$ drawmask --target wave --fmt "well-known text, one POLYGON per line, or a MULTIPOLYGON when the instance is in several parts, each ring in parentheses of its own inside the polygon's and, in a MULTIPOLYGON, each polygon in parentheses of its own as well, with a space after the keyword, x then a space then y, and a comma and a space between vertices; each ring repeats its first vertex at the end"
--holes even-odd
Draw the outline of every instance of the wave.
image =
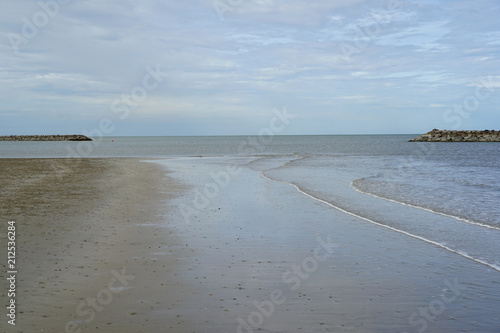
MULTIPOLYGON (((261 171, 260 174, 265 179, 293 186, 298 192, 314 200, 322 203, 341 212, 378 226, 386 228, 405 235, 439 247, 448 251, 459 255, 467 259, 472 260, 478 263, 489 267, 499 272, 500 272, 500 265, 496 263, 494 264, 479 258, 474 257, 464 251, 452 248, 442 243, 420 236, 411 233, 385 224, 373 220, 363 216, 347 210, 332 203, 317 197, 309 193, 294 183, 270 178, 263 173, 266 171, 261 171)), ((399 202, 387 198, 380 197, 379 198, 412 207, 414 206, 399 202)), ((490 228, 500 230, 500 229, 495 227, 472 223, 475 224, 490 228)), ((450 217, 450 216, 428 210, 430 212, 450 217)), ((426 210, 426 208, 414 207, 426 210)), ((372 196, 379 197, 375 195, 374 195, 372 196)), ((464 219, 459 218, 460 220, 464 219)))
POLYGON ((358 192, 363 194, 368 195, 402 205, 423 210, 432 213, 451 218, 470 224, 482 227, 491 229, 500 230, 500 228, 472 220, 462 217, 446 213, 432 209, 421 206, 416 205, 406 202, 397 200, 370 192, 363 190, 355 184, 364 179, 358 179, 351 182, 350 187, 354 190, 358 192))

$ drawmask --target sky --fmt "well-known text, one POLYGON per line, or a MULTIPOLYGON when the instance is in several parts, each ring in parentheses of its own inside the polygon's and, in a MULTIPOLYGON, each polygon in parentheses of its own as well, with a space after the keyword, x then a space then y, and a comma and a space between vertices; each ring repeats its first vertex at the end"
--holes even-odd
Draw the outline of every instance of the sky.
POLYGON ((214 0, 54 0, 20 1, 0 0, 0 135, 27 134, 82 134, 114 136, 173 135, 250 135, 272 131, 275 135, 318 134, 418 134, 434 129, 500 129, 500 2, 496 0, 214 0), (274 119, 277 113, 288 116, 278 127, 274 119))

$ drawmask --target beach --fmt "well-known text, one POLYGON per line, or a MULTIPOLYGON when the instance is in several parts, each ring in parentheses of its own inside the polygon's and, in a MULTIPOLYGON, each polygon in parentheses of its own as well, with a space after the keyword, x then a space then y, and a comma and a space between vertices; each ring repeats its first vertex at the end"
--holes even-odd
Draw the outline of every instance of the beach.
MULTIPOLYGON (((147 161, 130 158, 85 159, 69 161, 64 159, 4 159, 0 161, 2 170, 2 218, 16 221, 18 254, 16 326, 7 326, 7 332, 229 332, 496 332, 500 322, 497 306, 500 299, 497 271, 439 247, 365 221, 302 194, 289 184, 262 176, 263 163, 256 157, 198 158, 186 157, 147 161)), ((281 160, 265 164, 265 168, 277 167, 281 160)))
MULTIPOLYGON (((183 189, 164 177, 164 171, 153 164, 134 159, 1 159, 0 164, 2 171, 2 194, 1 215, 3 219, 16 221, 17 233, 17 261, 16 326, 1 323, 6 332, 84 332, 90 331, 109 332, 149 332, 169 327, 163 322, 151 322, 149 316, 151 309, 160 306, 165 309, 175 306, 177 299, 175 273, 170 274, 168 280, 164 277, 167 272, 175 272, 176 258, 168 248, 177 238, 161 225, 163 212, 159 210, 159 203, 183 189), (169 290, 167 298, 161 290, 169 290)), ((168 323, 175 325, 180 321, 173 317, 168 323)), ((2 232, 2 245, 7 233, 2 232)))
POLYGON ((184 223, 178 223, 177 233, 195 241, 196 259, 184 280, 198 283, 197 291, 185 300, 185 309, 197 314, 197 332, 341 332, 496 332, 500 318, 495 310, 487 310, 499 303, 499 290, 497 282, 498 271, 424 241, 366 221, 301 193, 295 186, 263 176, 261 169, 273 169, 296 157, 288 156, 268 159, 264 157, 240 158, 190 158, 164 161, 175 178, 190 186, 190 190, 172 201, 184 212, 184 223))
POLYGON ((500 333, 500 73, 500 2, 427 0, 349 1, 232 0, 190 1, 91 1, 39 0, 2 2, 0 30, 5 37, 0 48, 0 328, 0 333, 324 333, 500 333))

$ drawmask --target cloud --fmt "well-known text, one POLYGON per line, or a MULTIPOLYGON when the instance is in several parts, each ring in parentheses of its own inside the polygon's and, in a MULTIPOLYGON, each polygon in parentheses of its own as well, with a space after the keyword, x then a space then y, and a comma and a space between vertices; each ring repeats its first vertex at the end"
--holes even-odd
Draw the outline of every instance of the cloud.
MULTIPOLYGON (((187 124, 211 120, 206 132, 219 133, 215 124, 231 122, 251 134, 256 123, 248 121, 254 114, 263 115, 266 110, 286 105, 303 119, 315 119, 318 126, 334 117, 346 122, 337 129, 357 128, 353 119, 367 119, 367 112, 398 126, 393 113, 405 114, 450 103, 469 93, 478 77, 492 77, 491 88, 500 89, 499 36, 497 20, 500 10, 495 1, 407 1, 389 12, 387 0, 351 1, 244 0, 233 3, 221 22, 212 0, 184 1, 145 0, 140 2, 108 0, 73 1, 59 7, 59 11, 15 52, 7 36, 14 33, 22 37, 24 25, 42 10, 37 2, 12 1, 5 4, 0 15, 0 31, 5 36, 0 43, 0 116, 38 114, 37 122, 43 124, 44 114, 48 119, 44 126, 53 127, 53 117, 66 120, 68 126, 113 115, 110 104, 142 83, 148 67, 159 66, 166 75, 160 86, 134 109, 130 119, 145 124, 169 123, 173 118, 187 124), (358 48, 347 61, 341 48, 344 43, 358 48)), ((474 121, 491 123, 491 114, 476 112, 474 121)), ((440 127, 422 117, 418 127, 440 127)), ((296 129, 312 130, 312 122, 296 129)))
MULTIPOLYGON (((297 0, 242 0, 238 4, 234 6, 225 13, 224 17, 233 20, 252 20, 253 22, 270 23, 274 24, 279 23, 283 23, 289 25, 297 25, 304 26, 317 25, 318 21, 324 20, 325 13, 335 13, 336 10, 367 1, 365 0, 338 0, 334 1, 312 0, 306 2, 297 0)), ((217 1, 209 0, 205 0, 204 4, 213 6, 217 1)), ((222 1, 223 3, 230 4, 226 1, 222 1)))
POLYGON ((412 46, 418 51, 446 52, 449 48, 449 46, 441 42, 443 39, 451 30, 447 27, 450 21, 442 20, 441 21, 427 22, 421 22, 417 25, 403 29, 401 31, 390 34, 388 34, 376 39, 375 43, 382 46, 412 46))

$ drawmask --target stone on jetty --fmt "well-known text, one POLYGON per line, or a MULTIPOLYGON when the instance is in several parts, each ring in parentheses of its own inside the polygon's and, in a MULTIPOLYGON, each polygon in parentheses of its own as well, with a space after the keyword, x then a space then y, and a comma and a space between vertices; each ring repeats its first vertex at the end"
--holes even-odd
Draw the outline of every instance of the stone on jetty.
POLYGON ((500 131, 490 130, 479 131, 471 130, 441 130, 435 129, 429 132, 409 141, 412 142, 500 142, 500 131))
POLYGON ((0 141, 92 141, 92 139, 83 135, 13 135, 9 136, 0 136, 0 141))

